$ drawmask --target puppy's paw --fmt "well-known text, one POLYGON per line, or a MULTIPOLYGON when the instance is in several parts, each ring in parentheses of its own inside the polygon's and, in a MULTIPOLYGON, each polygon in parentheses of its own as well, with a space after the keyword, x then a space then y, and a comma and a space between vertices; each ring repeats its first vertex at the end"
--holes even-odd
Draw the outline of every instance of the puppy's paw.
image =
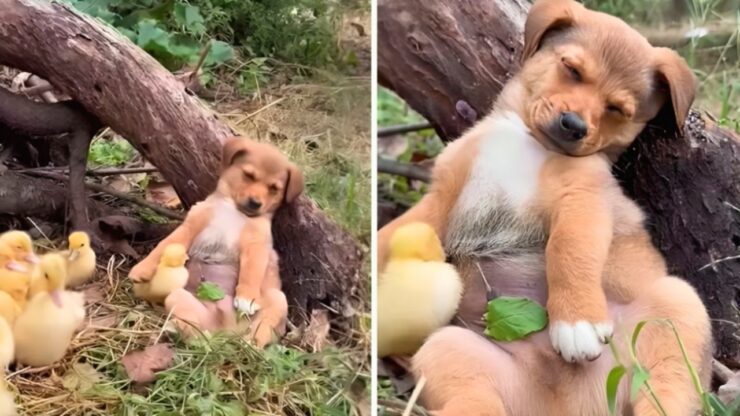
POLYGON ((585 360, 592 361, 598 358, 601 354, 603 347, 609 340, 613 333, 613 326, 610 322, 592 323, 584 320, 580 320, 573 323, 562 321, 555 321, 550 325, 549 332, 552 345, 555 350, 567 361, 572 363, 577 362, 581 362, 585 360))
POLYGON ((247 299, 239 297, 235 297, 234 302, 234 306, 236 310, 243 314, 250 316, 254 314, 261 309, 261 306, 258 304, 256 299, 247 299))

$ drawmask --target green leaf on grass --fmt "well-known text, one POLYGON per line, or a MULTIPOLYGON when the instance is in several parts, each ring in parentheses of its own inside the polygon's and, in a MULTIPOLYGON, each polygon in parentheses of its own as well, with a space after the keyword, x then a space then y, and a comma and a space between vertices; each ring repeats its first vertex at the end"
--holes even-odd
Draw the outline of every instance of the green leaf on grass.
POLYGON ((515 297, 499 297, 490 301, 487 307, 487 311, 483 318, 486 322, 486 327, 485 334, 494 339, 500 341, 512 341, 521 339, 532 333, 537 332, 545 328, 548 322, 547 313, 545 309, 537 303, 527 298, 515 297))
POLYGON ((233 48, 227 43, 220 41, 212 41, 210 50, 207 56, 205 61, 205 65, 209 66, 223 63, 233 58, 234 54, 233 48))
POLYGON ((640 365, 635 365, 632 369, 632 376, 630 396, 630 401, 634 401, 640 388, 646 383, 650 376, 648 371, 640 365))
POLYGON ((626 371, 625 367, 622 365, 618 365, 611 369, 611 370, 608 374, 606 384, 606 392, 608 407, 609 411, 611 415, 616 415, 616 408, 618 388, 620 382, 626 371))
POLYGON ((146 50, 154 46, 158 46, 165 50, 169 49, 169 33, 157 26, 157 22, 151 19, 147 19, 140 22, 137 27, 138 31, 137 45, 146 50))
POLYGON ((204 23, 204 19, 200 12, 199 7, 186 4, 179 3, 174 5, 173 13, 177 24, 186 28, 193 33, 201 33, 205 30, 204 23))
POLYGON ((210 282, 203 282, 197 287, 196 295, 199 299, 211 301, 217 301, 223 299, 225 296, 225 294, 221 287, 214 283, 210 282))

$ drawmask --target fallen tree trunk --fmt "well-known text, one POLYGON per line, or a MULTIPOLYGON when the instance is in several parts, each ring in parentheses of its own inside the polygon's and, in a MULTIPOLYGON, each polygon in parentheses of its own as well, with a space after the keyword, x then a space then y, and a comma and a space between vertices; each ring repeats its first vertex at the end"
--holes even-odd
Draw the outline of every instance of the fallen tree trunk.
MULTIPOLYGON (((734 367, 740 366, 740 280, 740 150, 740 142, 736 134, 711 126, 694 112, 687 122, 685 137, 669 137, 658 131, 644 132, 630 151, 620 161, 614 170, 626 190, 646 210, 654 242, 667 258, 671 272, 684 277, 698 289, 712 317, 716 348, 714 356, 734 367)), ((443 139, 452 140, 473 124, 478 117, 486 114, 503 85, 517 69, 523 42, 522 34, 528 3, 520 0, 472 1, 447 2, 439 0, 380 0, 378 6, 378 79, 382 85, 394 91, 432 124, 443 139)))
MULTIPOLYGON (((126 138, 172 184, 185 206, 189 206, 207 196, 215 188, 222 143, 234 132, 185 90, 184 85, 151 57, 113 29, 79 13, 65 5, 34 0, 0 0, 0 63, 39 75, 72 98, 102 122, 126 138)), ((343 305, 351 310, 352 289, 360 284, 361 253, 356 243, 342 230, 331 222, 304 196, 294 206, 281 210, 275 217, 275 233, 279 251, 292 261, 281 272, 286 291, 291 294, 292 306, 301 308, 310 303, 306 299, 343 305), (307 270, 311 271, 311 281, 304 278, 307 270)), ((310 311, 294 310, 292 315, 310 316, 310 311)))

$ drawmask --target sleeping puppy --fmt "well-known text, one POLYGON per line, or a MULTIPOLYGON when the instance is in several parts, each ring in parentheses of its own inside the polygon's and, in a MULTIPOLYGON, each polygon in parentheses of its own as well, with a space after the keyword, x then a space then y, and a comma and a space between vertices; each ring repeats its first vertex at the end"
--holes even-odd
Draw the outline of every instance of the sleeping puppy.
POLYGON ((240 138, 231 138, 224 144, 220 177, 215 191, 207 198, 191 208, 182 224, 167 237, 143 260, 132 269, 129 275, 136 282, 148 281, 152 278, 164 248, 171 243, 183 244, 188 250, 189 282, 185 289, 174 290, 165 300, 165 308, 173 314, 181 328, 192 334, 192 325, 201 330, 233 329, 236 324, 235 309, 248 315, 256 314, 250 325, 251 335, 260 347, 270 342, 274 333, 284 334, 287 315, 287 301, 281 289, 277 255, 273 248, 271 225, 274 213, 282 204, 291 203, 303 192, 303 174, 274 146, 240 138), (226 295, 224 299, 214 302, 198 300, 194 294, 201 282, 212 282, 220 286, 226 295))
MULTIPOLYGON (((589 10, 571 0, 543 0, 532 6, 526 23, 523 65, 518 74, 508 82, 494 106, 492 113, 444 150, 435 163, 432 186, 419 203, 378 232, 378 251, 380 268, 387 262, 388 240, 398 226, 419 220, 432 225, 444 241, 445 249, 467 283, 457 318, 459 325, 447 327, 433 333, 413 358, 413 372, 427 380, 422 396, 427 407, 442 415, 607 415, 604 380, 617 361, 605 344, 612 337, 622 359, 629 356, 626 347, 632 330, 641 319, 669 318, 679 331, 691 362, 698 369, 705 386, 709 378, 711 331, 706 310, 693 288, 682 280, 669 276, 664 260, 652 244, 641 209, 624 195, 611 173, 612 164, 649 122, 675 131, 683 125, 695 93, 696 82, 685 62, 671 50, 652 47, 644 38, 619 19, 589 10), (547 307, 549 328, 520 341, 504 343, 482 337, 482 319, 488 300, 500 295, 529 297, 547 307)), ((641 333, 637 347, 637 358, 650 373, 652 386, 669 416, 694 415, 700 403, 675 338, 668 326, 650 322, 641 333)), ((619 414, 649 415, 658 414, 645 393, 630 402, 626 376, 618 398, 619 414)))

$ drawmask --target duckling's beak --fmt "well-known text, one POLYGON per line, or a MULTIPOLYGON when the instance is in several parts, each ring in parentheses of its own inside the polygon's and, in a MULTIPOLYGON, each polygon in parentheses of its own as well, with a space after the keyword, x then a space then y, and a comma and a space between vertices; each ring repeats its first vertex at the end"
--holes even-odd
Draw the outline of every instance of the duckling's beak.
POLYGON ((79 255, 79 251, 75 249, 76 250, 71 250, 71 251, 68 258, 70 261, 74 261, 79 255))
POLYGON ((39 264, 40 260, 38 256, 33 253, 28 253, 24 258, 25 261, 31 264, 35 264, 33 265, 39 264))
POLYGON ((53 290, 49 292, 50 297, 55 305, 60 308, 64 307, 62 302, 61 295, 61 290, 56 289, 58 290, 53 290))
POLYGON ((24 273, 28 271, 26 267, 21 263, 14 261, 10 261, 8 262, 7 262, 5 267, 7 270, 24 273))

